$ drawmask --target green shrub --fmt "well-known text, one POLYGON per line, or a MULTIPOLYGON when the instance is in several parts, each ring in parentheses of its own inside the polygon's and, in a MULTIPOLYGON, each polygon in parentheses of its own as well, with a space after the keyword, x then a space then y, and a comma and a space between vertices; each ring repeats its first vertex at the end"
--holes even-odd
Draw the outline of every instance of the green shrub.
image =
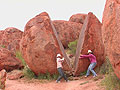
POLYGON ((72 42, 69 42, 68 46, 69 48, 69 54, 71 54, 75 55, 76 51, 77 43, 78 40, 76 40, 72 42))
POLYGON ((46 79, 46 75, 44 74, 39 74, 37 78, 38 79, 46 79))
POLYGON ((79 84, 82 85, 89 83, 89 81, 85 81, 85 82, 79 84))
POLYGON ((29 79, 34 79, 32 78, 39 79, 43 79, 52 80, 57 79, 58 75, 58 74, 49 75, 51 74, 48 72, 47 72, 44 74, 39 74, 37 77, 35 74, 27 65, 22 57, 21 53, 18 51, 16 53, 16 57, 20 59, 22 62, 24 66, 23 72, 25 77, 27 77, 29 79))
POLYGON ((113 72, 113 70, 112 65, 111 65, 109 60, 107 56, 106 59, 106 60, 104 64, 102 64, 102 66, 100 68, 100 73, 103 74, 108 74, 112 72, 113 72))
POLYGON ((113 71, 112 73, 106 74, 105 79, 101 82, 103 86, 104 85, 106 88, 106 90, 120 90, 120 80, 118 78, 114 73, 113 71))
POLYGON ((21 60, 23 65, 26 66, 26 64, 23 58, 21 53, 19 52, 21 51, 16 51, 16 57, 21 60))
POLYGON ((48 72, 44 73, 46 74, 39 74, 37 78, 38 79, 45 79, 50 80, 54 80, 58 78, 58 74, 52 74, 52 75, 48 72))
POLYGON ((39 74, 37 78, 40 79, 44 79, 51 80, 52 79, 50 73, 46 72, 48 73, 43 74, 39 74))
POLYGON ((0 45, 2 48, 5 48, 5 45, 0 45))
POLYGON ((24 76, 28 78, 29 79, 36 78, 35 74, 34 73, 27 65, 23 58, 21 53, 19 52, 21 51, 16 51, 16 57, 22 61, 22 63, 24 66, 23 72, 24 76))
POLYGON ((25 66, 23 70, 24 76, 30 79, 35 78, 36 78, 36 77, 33 71, 31 69, 30 70, 28 66, 25 66))
POLYGON ((48 72, 44 73, 46 74, 39 73, 38 76, 35 75, 33 71, 28 68, 28 66, 25 66, 23 70, 24 76, 31 80, 31 79, 35 78, 33 79, 40 79, 38 80, 44 79, 49 80, 53 80, 57 79, 58 75, 59 74, 52 74, 52 75, 48 72))
POLYGON ((100 70, 101 73, 104 74, 105 74, 105 79, 100 83, 106 87, 106 90, 120 90, 120 81, 116 75, 115 75, 111 64, 110 63, 109 59, 107 57, 106 60, 105 65, 104 63, 100 70))
POLYGON ((57 74, 53 74, 52 77, 52 79, 55 80, 58 78, 59 74, 55 73, 57 74))
POLYGON ((80 75, 81 76, 82 76, 86 75, 87 71, 83 71, 85 72, 81 72, 80 75))

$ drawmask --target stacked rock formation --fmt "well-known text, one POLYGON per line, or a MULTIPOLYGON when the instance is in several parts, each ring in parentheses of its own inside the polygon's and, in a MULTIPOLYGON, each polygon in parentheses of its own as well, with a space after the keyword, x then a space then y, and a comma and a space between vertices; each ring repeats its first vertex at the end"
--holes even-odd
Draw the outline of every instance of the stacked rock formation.
MULTIPOLYGON (((27 22, 24 32, 22 32, 19 30, 15 28, 8 28, 2 31, 0 31, 0 58, 0 69, 7 69, 5 70, 10 71, 16 68, 21 68, 22 66, 21 62, 17 59, 16 59, 14 54, 15 52, 20 50, 25 61, 31 70, 37 75, 41 73, 46 74, 44 73, 50 72, 48 73, 53 74, 57 72, 56 63, 56 57, 57 53, 60 53, 64 55, 62 56, 68 56, 65 53, 63 46, 66 48, 68 47, 68 43, 77 39, 79 39, 78 41, 78 45, 76 54, 75 59, 74 65, 73 65, 75 72, 76 77, 78 75, 82 72, 86 70, 90 62, 86 59, 82 60, 79 60, 80 53, 85 54, 86 54, 88 49, 92 50, 94 54, 97 58, 97 66, 101 66, 103 63, 105 59, 104 47, 102 39, 101 27, 102 25, 95 15, 93 13, 85 14, 76 14, 71 16, 69 20, 70 21, 56 20, 51 22, 49 15, 45 12, 42 13, 36 16, 27 22), (81 42, 81 47, 84 49, 82 49, 78 47, 81 42), (8 68, 10 64, 11 68, 8 68), (80 36, 85 36, 83 37, 80 36)), ((65 62, 63 66, 65 70, 70 70, 69 67, 69 60, 65 60, 65 62)), ((105 24, 104 24, 102 29, 106 29, 105 24)), ((103 36, 106 37, 104 33, 103 32, 103 36)), ((119 63, 118 61, 117 66, 119 63)), ((103 21, 104 22, 105 18, 103 21)), ((105 39, 104 40, 106 43, 105 39)))

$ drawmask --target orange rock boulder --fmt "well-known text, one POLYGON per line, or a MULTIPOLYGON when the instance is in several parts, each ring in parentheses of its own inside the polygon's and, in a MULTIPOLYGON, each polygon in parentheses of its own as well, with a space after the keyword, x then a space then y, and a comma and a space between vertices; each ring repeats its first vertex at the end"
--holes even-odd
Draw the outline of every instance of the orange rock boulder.
POLYGON ((87 15, 88 14, 75 14, 71 16, 69 20, 69 21, 79 23, 83 24, 85 19, 87 15))
POLYGON ((10 72, 7 74, 7 79, 12 80, 16 80, 21 78, 24 77, 23 71, 19 70, 14 70, 10 72))
POLYGON ((36 16, 29 21, 28 22, 25 27, 24 33, 20 44, 22 54, 24 59, 28 65, 31 70, 37 75, 40 73, 44 73, 42 74, 49 72, 51 74, 53 74, 57 72, 56 65, 56 54, 61 51, 60 50, 57 40, 55 36, 50 22, 51 22, 51 21, 47 13, 45 12, 42 13, 36 16))
POLYGON ((120 0, 107 0, 106 3, 103 15, 102 24, 103 22, 102 31, 103 39, 105 47, 105 51, 111 63, 115 73, 120 80, 120 0))
POLYGON ((5 69, 7 71, 11 71, 15 69, 19 69, 23 68, 22 62, 18 59, 16 57, 14 54, 15 53, 13 53, 7 49, 0 47, 0 70, 5 69))
POLYGON ((4 30, 0 32, 2 32, 2 36, 0 40, 0 45, 6 48, 7 49, 8 49, 13 52, 15 53, 15 52, 20 50, 20 48, 19 43, 22 37, 23 32, 15 28, 11 27, 7 28, 4 30))
POLYGON ((74 41, 79 38, 79 34, 81 30, 82 26, 82 24, 68 21, 58 20, 57 20, 53 21, 53 23, 54 25, 60 40, 61 40, 62 43, 64 47, 68 47, 68 43, 74 41))

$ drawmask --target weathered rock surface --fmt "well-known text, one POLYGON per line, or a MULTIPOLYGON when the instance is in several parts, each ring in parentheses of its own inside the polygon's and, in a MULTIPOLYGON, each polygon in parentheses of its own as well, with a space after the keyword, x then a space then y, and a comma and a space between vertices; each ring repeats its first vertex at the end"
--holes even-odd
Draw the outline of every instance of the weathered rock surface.
POLYGON ((59 37, 59 38, 61 41, 64 47, 68 47, 68 43, 74 41, 79 38, 79 34, 81 30, 82 24, 78 23, 71 22, 62 20, 55 20, 54 22, 53 20, 53 25, 54 25, 59 37))
POLYGON ((85 19, 87 15, 88 14, 75 14, 71 16, 69 20, 69 21, 79 23, 83 24, 85 19))
POLYGON ((13 53, 8 50, 4 48, 0 47, 0 70, 5 69, 6 71, 10 71, 16 69, 21 69, 23 67, 22 62, 18 59, 16 57, 14 54, 15 53, 13 53))
POLYGON ((13 27, 9 27, 9 28, 4 29, 6 30, 1 31, 2 35, 2 37, 0 36, 1 37, 0 41, 0 45, 6 48, 15 53, 15 52, 20 50, 20 48, 19 43, 22 37, 23 32, 13 27))
MULTIPOLYGON (((83 48, 81 52, 81 54, 87 54, 88 49, 89 50, 92 50, 97 59, 97 66, 101 66, 103 63, 105 59, 104 52, 104 47, 102 39, 101 27, 102 25, 100 22, 93 13, 89 12, 91 13, 88 13, 88 17, 87 15, 88 18, 84 24, 83 23, 83 27, 84 27, 86 28, 82 28, 81 33, 83 29, 84 30, 86 31, 83 33, 84 38, 83 36, 82 39, 83 37, 83 41, 82 44, 83 42, 82 48, 83 48)), ((75 67, 75 74, 76 76, 80 74, 80 72, 85 72, 83 71, 87 70, 88 66, 90 63, 88 59, 86 57, 85 59, 81 59, 77 61, 77 65, 73 67, 75 67)), ((78 44, 79 42, 81 38, 79 38, 78 44)), ((80 57, 80 54, 79 55, 80 57)))
POLYGON ((60 48, 58 44, 57 40, 55 36, 52 28, 50 23, 50 19, 47 13, 45 12, 42 13, 33 18, 29 21, 28 22, 25 27, 24 33, 21 41, 21 51, 23 55, 23 57, 26 62, 31 70, 37 75, 40 73, 44 73, 49 72, 51 74, 52 74, 57 72, 56 65, 56 55, 57 53, 61 53, 60 48))
POLYGON ((103 22, 102 31, 103 39, 105 47, 105 51, 113 67, 114 71, 119 79, 120 79, 120 0, 107 0, 106 3, 103 15, 102 24, 103 22))
POLYGON ((3 35, 3 30, 0 30, 0 42, 1 42, 3 35))
POLYGON ((19 70, 14 70, 10 72, 7 74, 7 79, 11 80, 15 80, 19 79, 24 76, 23 71, 19 70))
POLYGON ((5 69, 4 69, 0 71, 0 88, 1 90, 5 90, 5 85, 7 73, 5 69))

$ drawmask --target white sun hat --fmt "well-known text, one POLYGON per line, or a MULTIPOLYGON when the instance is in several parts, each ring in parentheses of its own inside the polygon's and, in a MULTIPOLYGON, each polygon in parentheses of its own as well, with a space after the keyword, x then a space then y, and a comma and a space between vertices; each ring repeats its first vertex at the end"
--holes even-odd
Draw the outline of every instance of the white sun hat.
POLYGON ((61 56, 61 54, 57 54, 57 57, 61 56))
POLYGON ((92 53, 92 51, 90 50, 88 50, 88 53, 92 53))

